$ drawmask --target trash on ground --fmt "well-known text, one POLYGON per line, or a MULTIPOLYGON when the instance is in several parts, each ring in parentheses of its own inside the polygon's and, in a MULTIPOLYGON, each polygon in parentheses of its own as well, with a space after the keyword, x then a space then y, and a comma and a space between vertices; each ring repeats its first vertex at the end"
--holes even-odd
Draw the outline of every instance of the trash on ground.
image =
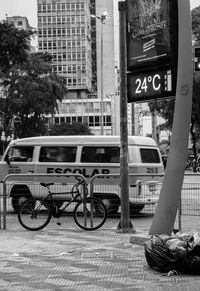
POLYGON ((152 235, 150 239, 145 242, 145 255, 148 265, 152 268, 156 270, 164 273, 168 276, 173 275, 180 273, 200 275, 200 237, 198 233, 187 234, 181 233, 177 233, 170 236, 162 234, 158 234, 152 235))

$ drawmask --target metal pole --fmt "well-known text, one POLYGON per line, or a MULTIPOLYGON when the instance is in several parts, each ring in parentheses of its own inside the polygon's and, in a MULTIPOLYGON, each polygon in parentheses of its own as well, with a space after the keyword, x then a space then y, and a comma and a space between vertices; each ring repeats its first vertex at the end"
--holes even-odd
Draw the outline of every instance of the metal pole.
POLYGON ((179 49, 178 54, 178 65, 177 82, 176 99, 172 135, 172 136, 166 170, 158 203, 149 233, 150 234, 154 234, 161 233, 171 235, 174 226, 174 222, 177 214, 177 209, 180 202, 181 192, 185 169, 185 163, 187 155, 188 147, 189 130, 191 117, 192 101, 193 68, 192 65, 192 38, 191 34, 192 30, 191 26, 190 1, 188 0, 178 0, 178 22, 179 20, 178 45, 179 49))
POLYGON ((120 232, 134 232, 132 224, 130 220, 129 201, 129 194, 128 171, 128 140, 127 117, 127 67, 126 44, 126 2, 120 1, 118 7, 119 11, 120 29, 120 73, 121 80, 120 89, 120 124, 121 144, 120 161, 120 165, 121 199, 121 219, 117 229, 120 232))
POLYGON ((104 135, 104 128, 103 111, 104 111, 103 108, 103 89, 104 91, 103 82, 103 21, 104 19, 102 15, 100 22, 101 36, 101 135, 104 135))

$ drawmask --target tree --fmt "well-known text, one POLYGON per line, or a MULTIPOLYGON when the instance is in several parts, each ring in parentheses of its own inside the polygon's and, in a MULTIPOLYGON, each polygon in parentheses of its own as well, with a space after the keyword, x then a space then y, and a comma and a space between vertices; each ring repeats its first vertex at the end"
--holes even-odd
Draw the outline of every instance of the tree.
POLYGON ((56 124, 52 125, 49 131, 49 135, 92 135, 92 134, 88 126, 84 124, 74 122, 76 123, 68 124, 69 123, 56 124))
POLYGON ((192 18, 192 23, 193 39, 195 41, 200 41, 200 6, 192 10, 191 14, 192 18))
MULTIPOLYGON (((12 41, 4 40, 4 46, 2 45, 4 51, 9 51, 8 55, 8 59, 5 63, 1 59, 0 66, 0 71, 1 85, 3 88, 4 94, 3 98, 0 98, 0 113, 3 117, 3 129, 6 133, 11 129, 14 118, 17 122, 15 128, 17 137, 25 137, 33 135, 39 135, 44 134, 46 117, 50 113, 52 116, 57 108, 57 101, 60 101, 67 92, 64 79, 56 74, 51 73, 52 69, 52 58, 50 54, 46 53, 27 53, 27 48, 26 39, 27 35, 23 30, 17 31, 17 40, 13 37, 12 39, 16 48, 17 55, 15 56, 14 51, 10 50, 10 46, 12 46, 12 41), (18 44, 20 40, 24 45, 18 44)), ((5 32, 12 34, 13 30, 16 31, 13 27, 6 24, 6 30, 4 26, 0 26, 3 41, 5 32)))
POLYGON ((30 36, 34 36, 35 32, 36 31, 29 30, 31 31, 19 30, 13 25, 6 21, 0 22, 0 72, 8 72, 14 65, 19 64, 23 64, 24 62, 28 57, 28 52, 30 48, 29 48, 27 40, 30 40, 30 36))

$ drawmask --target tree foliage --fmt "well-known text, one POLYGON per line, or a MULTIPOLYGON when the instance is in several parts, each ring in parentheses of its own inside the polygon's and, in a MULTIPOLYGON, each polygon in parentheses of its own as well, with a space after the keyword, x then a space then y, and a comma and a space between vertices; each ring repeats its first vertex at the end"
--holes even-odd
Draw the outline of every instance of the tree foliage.
POLYGON ((71 124, 66 123, 60 124, 56 124, 52 125, 49 131, 49 135, 92 135, 92 134, 88 126, 84 124, 75 122, 71 124))
POLYGON ((200 41, 200 6, 192 10, 191 14, 192 18, 192 25, 193 37, 194 35, 193 39, 196 41, 200 41))
POLYGON ((0 34, 4 40, 5 33, 12 36, 12 33, 16 32, 15 38, 11 37, 10 41, 6 40, 1 45, 3 48, 4 52, 8 51, 7 58, 4 63, 2 58, 0 65, 0 72, 1 84, 4 93, 3 98, 0 98, 0 113, 3 118, 3 131, 8 132, 13 125, 13 119, 18 120, 15 129, 17 137, 24 137, 44 134, 46 116, 49 114, 53 115, 57 108, 57 101, 61 101, 63 97, 67 92, 64 80, 61 76, 51 73, 52 58, 50 54, 46 53, 28 53, 27 38, 32 33, 26 33, 25 31, 16 29, 11 25, 4 23, 0 27, 0 34), (11 50, 9 46, 13 46, 16 50, 11 50))
POLYGON ((28 57, 29 46, 27 40, 30 40, 30 37, 34 35, 35 33, 36 32, 32 31, 19 30, 12 24, 6 21, 2 21, 4 22, 0 22, 0 71, 3 72, 8 72, 14 65, 19 64, 23 64, 24 62, 28 57))

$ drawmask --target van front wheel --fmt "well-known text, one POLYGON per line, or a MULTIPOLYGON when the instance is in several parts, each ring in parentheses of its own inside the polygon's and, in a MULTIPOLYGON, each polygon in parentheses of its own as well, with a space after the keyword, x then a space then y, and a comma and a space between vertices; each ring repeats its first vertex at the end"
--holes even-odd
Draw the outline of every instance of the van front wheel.
POLYGON ((13 197, 12 198, 12 206, 15 212, 18 212, 19 207, 28 199, 31 197, 27 195, 23 195, 23 194, 21 195, 17 195, 13 197))

